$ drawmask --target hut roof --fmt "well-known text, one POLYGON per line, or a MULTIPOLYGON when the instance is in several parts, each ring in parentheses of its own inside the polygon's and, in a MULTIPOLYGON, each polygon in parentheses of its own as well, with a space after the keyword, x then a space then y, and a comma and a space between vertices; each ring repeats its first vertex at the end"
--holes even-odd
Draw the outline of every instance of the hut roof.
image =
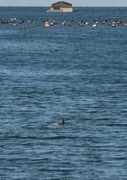
POLYGON ((64 4, 70 6, 71 6, 73 5, 69 3, 64 1, 58 1, 60 2, 53 3, 52 6, 54 6, 60 4, 64 4))

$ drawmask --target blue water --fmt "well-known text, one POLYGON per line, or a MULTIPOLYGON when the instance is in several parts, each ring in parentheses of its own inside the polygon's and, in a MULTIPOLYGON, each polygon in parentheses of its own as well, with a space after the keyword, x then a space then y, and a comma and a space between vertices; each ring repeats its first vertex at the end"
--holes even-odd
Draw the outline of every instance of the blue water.
POLYGON ((127 19, 127 8, 78 8, 80 12, 74 13, 45 13, 47 8, 34 8, 0 7, 0 109, 0 180, 36 180, 78 180, 109 180, 113 179, 118 180, 127 180, 127 27, 125 26, 127 19), (49 21, 56 20, 57 24, 49 28, 44 28, 44 22, 48 19, 49 21), (61 117, 65 119, 65 126, 54 126, 52 123, 60 121, 61 117), (118 24, 114 27, 111 26, 111 20, 124 20, 124 24, 118 24), (16 23, 2 23, 2 19, 17 18, 16 23), (87 20, 91 23, 87 26, 80 27, 76 21, 85 21, 87 20), (70 26, 64 26, 60 24, 64 20, 68 20, 70 26), (40 27, 28 22, 31 19, 39 23, 40 27), (98 27, 94 28, 92 25, 95 20, 99 21, 98 27), (19 20, 24 20, 23 24, 18 23, 19 20), (110 20, 110 24, 106 24, 105 20, 110 20), (26 30, 20 29, 25 26, 26 30))

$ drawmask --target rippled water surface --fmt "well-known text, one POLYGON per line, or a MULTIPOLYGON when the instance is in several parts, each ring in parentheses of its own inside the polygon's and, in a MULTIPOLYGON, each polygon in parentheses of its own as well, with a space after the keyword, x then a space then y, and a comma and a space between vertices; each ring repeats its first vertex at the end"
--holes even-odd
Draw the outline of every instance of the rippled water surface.
POLYGON ((127 27, 125 26, 127 18, 127 8, 79 8, 79 12, 70 14, 71 13, 60 13, 45 14, 46 8, 16 8, 8 7, 4 8, 0 7, 0 101, 0 180, 16 180, 20 179, 41 180, 85 180, 126 180, 127 178, 127 27), (44 22, 48 19, 49 21, 56 20, 57 24, 49 28, 44 28, 44 22), (2 23, 2 20, 8 18, 17 18, 17 23, 2 23), (61 120, 61 118, 65 118, 65 125, 61 126, 56 126, 52 124, 61 120), (111 23, 114 20, 124 20, 124 24, 116 24, 115 28, 111 23), (88 21, 91 23, 87 26, 79 26, 79 22, 88 21), (64 20, 68 21, 69 26, 64 26, 60 24, 64 20), (96 21, 100 22, 95 29, 92 25, 96 21), (19 20, 25 22, 20 25, 19 20), (28 23, 31 19, 35 23, 28 23), (20 29, 25 26, 26 30, 20 29), (107 24, 108 19, 112 20, 107 24), (36 23, 40 23, 38 27, 36 23))

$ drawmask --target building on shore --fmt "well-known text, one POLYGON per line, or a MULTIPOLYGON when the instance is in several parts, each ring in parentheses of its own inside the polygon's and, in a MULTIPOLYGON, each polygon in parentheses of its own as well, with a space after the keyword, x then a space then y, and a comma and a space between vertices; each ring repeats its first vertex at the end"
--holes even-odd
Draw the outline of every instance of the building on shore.
POLYGON ((73 9, 72 4, 62 1, 58 1, 60 2, 57 2, 51 5, 53 6, 49 9, 51 10, 47 10, 47 12, 73 12, 73 9))

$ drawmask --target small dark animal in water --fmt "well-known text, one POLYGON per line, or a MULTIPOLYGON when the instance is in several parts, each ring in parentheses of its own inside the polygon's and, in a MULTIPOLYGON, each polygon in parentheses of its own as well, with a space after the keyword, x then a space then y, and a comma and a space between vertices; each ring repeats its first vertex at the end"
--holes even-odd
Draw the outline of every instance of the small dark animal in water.
POLYGON ((58 125, 64 125, 65 123, 64 119, 62 119, 61 122, 58 122, 58 125))
POLYGON ((61 121, 53 124, 54 125, 64 125, 65 123, 64 119, 61 119, 61 121))

